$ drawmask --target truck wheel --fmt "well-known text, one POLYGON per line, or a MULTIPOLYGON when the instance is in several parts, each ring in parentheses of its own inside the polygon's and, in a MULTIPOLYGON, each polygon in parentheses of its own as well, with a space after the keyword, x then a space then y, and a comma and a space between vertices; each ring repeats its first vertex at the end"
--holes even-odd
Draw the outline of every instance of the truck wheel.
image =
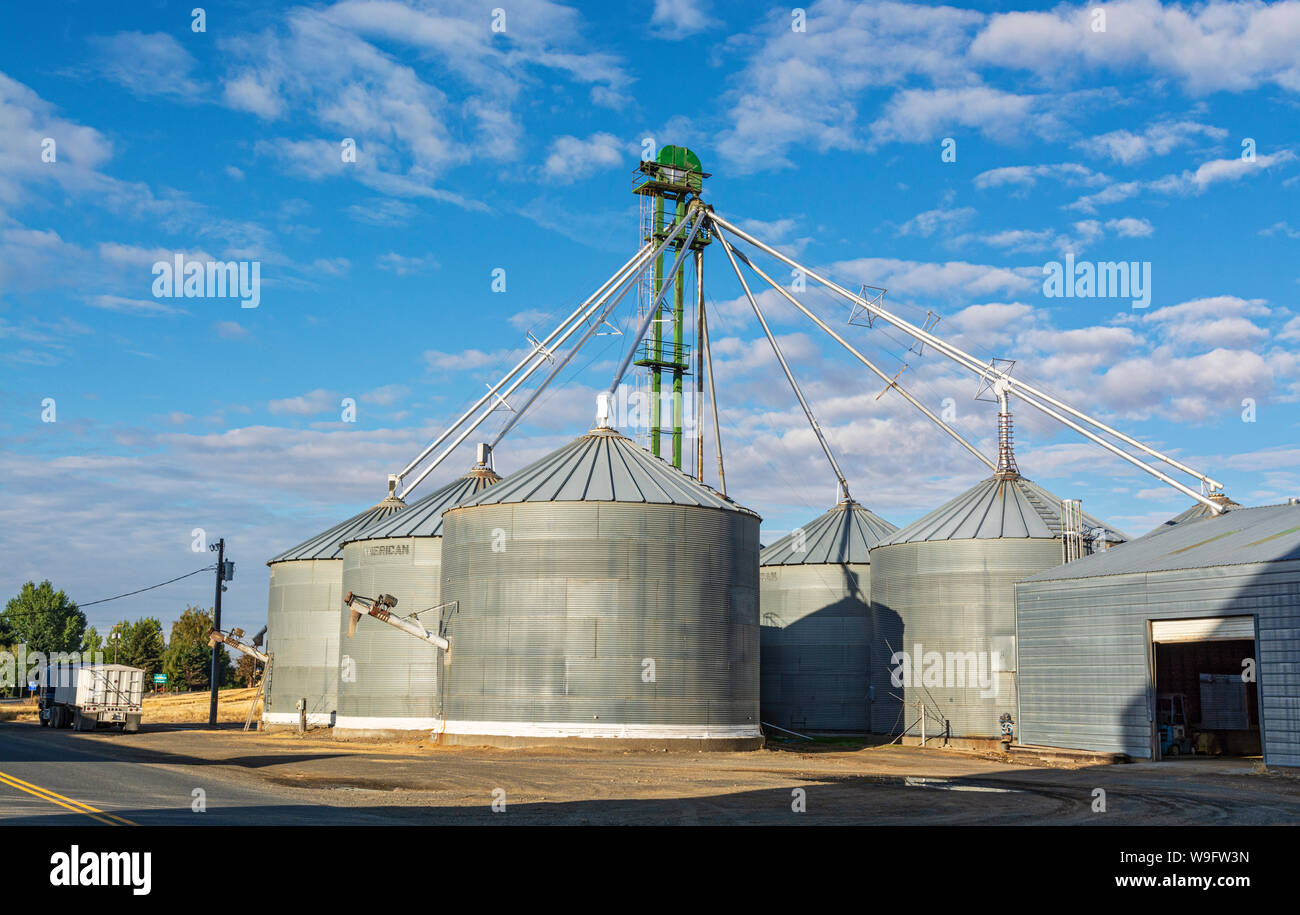
POLYGON ((77 710, 74 724, 76 731, 94 731, 97 720, 77 710))
POLYGON ((48 727, 50 723, 45 715, 44 711, 38 712, 38 719, 40 727, 48 727))
POLYGON ((128 714, 123 727, 124 732, 129 733, 137 733, 140 727, 141 715, 132 715, 128 714))

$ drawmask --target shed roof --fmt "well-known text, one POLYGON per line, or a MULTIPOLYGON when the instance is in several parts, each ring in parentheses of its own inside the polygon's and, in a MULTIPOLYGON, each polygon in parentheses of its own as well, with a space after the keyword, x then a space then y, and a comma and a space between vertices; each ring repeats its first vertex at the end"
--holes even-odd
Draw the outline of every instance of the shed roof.
POLYGON ((817 518, 764 549, 760 555, 760 565, 837 564, 869 564, 869 550, 883 538, 898 530, 897 526, 883 519, 853 500, 845 500, 817 518), (801 539, 804 549, 796 549, 801 539))
POLYGON ((1048 581, 1136 573, 1168 571, 1293 560, 1300 560, 1300 504, 1281 504, 1250 508, 1239 508, 1214 517, 1209 517, 1158 530, 1114 549, 1104 551, 1030 577, 1025 581, 1048 581))
POLYGON ((755 514, 652 454, 615 430, 607 428, 596 428, 462 503, 459 508, 479 505, 536 502, 607 502, 688 505, 755 514))
MULTIPOLYGON (((1016 474, 998 474, 985 480, 928 514, 881 540, 878 546, 917 542, 967 539, 1032 538, 1060 538, 1062 529, 1061 499, 1033 482, 1016 474)), ((1103 532, 1098 539, 1116 543, 1126 541, 1128 536, 1085 512, 1083 516, 1085 532, 1099 530, 1103 532)))

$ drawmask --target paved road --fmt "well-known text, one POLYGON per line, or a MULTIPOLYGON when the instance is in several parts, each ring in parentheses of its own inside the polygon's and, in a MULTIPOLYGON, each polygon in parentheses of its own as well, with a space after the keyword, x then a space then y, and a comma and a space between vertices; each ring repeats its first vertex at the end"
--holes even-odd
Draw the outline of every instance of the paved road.
POLYGON ((42 729, 29 724, 0 724, 0 826, 40 825, 218 825, 383 824, 386 820, 371 813, 323 804, 306 804, 273 787, 217 770, 205 760, 140 753, 137 749, 108 735, 90 736, 72 731, 42 729), (195 811, 195 789, 201 789, 205 811, 195 811))
POLYGON ((833 824, 930 825, 995 824, 1147 825, 1300 823, 1300 777, 1257 773, 1248 761, 1203 759, 1070 770, 1024 767, 960 753, 898 747, 764 750, 751 753, 663 753, 558 749, 500 750, 336 741, 326 732, 304 736, 154 725, 135 735, 42 730, 32 723, 0 723, 0 825, 104 823, 245 825, 542 824, 833 824), (194 789, 204 791, 206 813, 191 810, 194 789), (1097 810, 1098 788, 1104 790, 1105 812, 1097 810), (497 799, 506 800, 504 813, 492 809, 497 799))

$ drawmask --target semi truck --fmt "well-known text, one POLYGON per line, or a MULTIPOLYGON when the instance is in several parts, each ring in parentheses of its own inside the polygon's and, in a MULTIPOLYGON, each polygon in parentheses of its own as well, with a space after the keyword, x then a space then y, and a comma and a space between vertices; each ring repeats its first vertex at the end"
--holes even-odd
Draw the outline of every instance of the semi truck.
POLYGON ((49 668, 45 681, 40 688, 38 703, 40 725, 44 727, 71 728, 81 731, 92 731, 100 724, 115 726, 128 733, 138 732, 142 716, 142 701, 144 689, 144 671, 138 668, 116 664, 82 664, 73 666, 49 668))

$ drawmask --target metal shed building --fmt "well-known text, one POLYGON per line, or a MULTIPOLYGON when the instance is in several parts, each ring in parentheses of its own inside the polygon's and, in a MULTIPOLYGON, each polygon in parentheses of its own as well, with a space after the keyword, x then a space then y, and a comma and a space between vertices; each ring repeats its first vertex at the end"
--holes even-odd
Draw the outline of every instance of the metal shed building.
POLYGON ((402 500, 391 497, 271 559, 266 647, 273 656, 263 711, 263 724, 271 726, 295 725, 299 721, 298 702, 305 699, 308 725, 333 726, 336 707, 339 660, 339 618, 342 605, 343 540, 405 508, 402 500))
MULTIPOLYGON (((872 724, 877 733, 919 735, 922 711, 926 716, 926 734, 932 737, 946 728, 952 737, 995 739, 1001 735, 1000 716, 1016 710, 1014 582, 1063 562, 1061 499, 1013 471, 998 473, 880 542, 872 551, 871 595, 874 633, 872 724)), ((1128 538, 1086 513, 1082 518, 1089 550, 1128 538)))
MULTIPOLYGON (((350 613, 340 612, 335 622, 340 645, 340 670, 336 733, 362 735, 386 732, 433 729, 440 715, 439 686, 444 654, 431 645, 375 620, 363 619, 351 638, 346 637, 350 613)), ((398 615, 438 608, 441 603, 443 512, 502 479, 492 469, 480 463, 464 475, 411 504, 407 509, 365 529, 343 544, 342 591, 372 597, 385 592, 398 598, 398 615)), ((418 617, 425 626, 437 631, 441 612, 418 617)))
POLYGON ((444 742, 501 744, 602 742, 612 738, 705 749, 759 747, 758 516, 689 477, 610 428, 597 428, 444 514, 443 599, 456 601, 446 630, 451 646, 440 733, 444 742))
MULTIPOLYGON (((1244 508, 1159 530, 1117 549, 1032 576, 1016 586, 1020 695, 1020 737, 1024 743, 1124 753, 1140 759, 1157 756, 1159 660, 1162 645, 1233 643, 1231 670, 1201 671, 1201 683, 1216 689, 1228 683, 1216 679, 1227 672, 1239 692, 1256 692, 1257 727, 1267 765, 1300 766, 1300 504, 1244 508), (1253 664, 1256 676, 1253 684, 1240 675, 1253 664)), ((1191 696, 1192 716, 1206 714, 1209 695, 1191 696)))
POLYGON ((870 732, 870 659, 871 647, 870 564, 869 549, 898 528, 852 500, 844 500, 824 514, 767 547, 760 555, 760 703, 763 721, 785 729, 848 732, 870 732))

